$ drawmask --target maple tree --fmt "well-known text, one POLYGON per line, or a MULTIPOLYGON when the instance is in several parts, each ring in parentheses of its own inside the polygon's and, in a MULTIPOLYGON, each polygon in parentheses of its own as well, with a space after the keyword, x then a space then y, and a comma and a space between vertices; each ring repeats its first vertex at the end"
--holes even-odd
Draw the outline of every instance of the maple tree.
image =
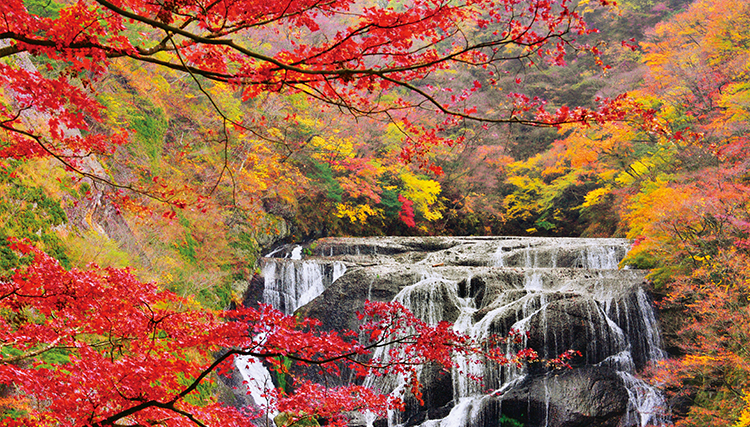
MULTIPOLYGON (((597 48, 576 44, 575 35, 590 32, 578 11, 566 1, 500 2, 469 1, 464 4, 430 1, 384 8, 347 1, 296 1, 289 4, 265 4, 181 2, 169 3, 92 1, 63 5, 52 17, 32 14, 21 0, 3 4, 4 23, 0 37, 8 43, 0 51, 0 58, 13 58, 25 52, 54 61, 47 71, 38 72, 20 62, 2 64, 3 85, 16 105, 3 105, 2 128, 8 131, 3 156, 21 158, 52 155, 76 169, 73 156, 93 152, 107 152, 109 146, 126 141, 123 131, 103 134, 92 130, 87 120, 97 120, 106 108, 93 100, 75 80, 87 87, 98 79, 120 57, 188 73, 205 94, 201 81, 223 82, 241 88, 243 100, 251 100, 266 92, 296 92, 346 110, 355 115, 367 115, 420 107, 449 115, 445 125, 458 118, 496 121, 533 122, 540 120, 526 114, 542 107, 540 103, 511 92, 503 114, 493 118, 460 105, 482 86, 478 81, 470 88, 422 87, 416 82, 455 63, 489 70, 498 64, 514 59, 532 63, 536 59, 562 65, 567 48, 597 52, 597 48), (42 129, 32 128, 22 121, 27 110, 56 115, 42 129), (414 96, 384 97, 383 92, 398 87, 414 96), (85 134, 70 133, 77 128, 85 134)), ((225 113, 216 105, 224 130, 223 143, 229 144, 227 132, 230 127, 249 128, 259 123, 244 123, 225 113)), ((413 141, 417 153, 433 134, 428 133, 413 141)), ((580 110, 574 118, 569 114, 553 120, 583 120, 589 113, 580 110)), ((106 178, 79 169, 80 173, 100 182, 106 178)), ((160 194, 160 198, 179 204, 173 194, 160 194)))
MULTIPOLYGON (((454 367, 453 353, 481 354, 500 363, 523 363, 537 360, 534 351, 522 350, 512 357, 505 352, 456 333, 448 322, 428 325, 396 303, 367 303, 359 317, 364 321, 358 333, 319 331, 318 321, 287 316, 265 305, 258 309, 242 308, 224 312, 201 309, 195 302, 158 289, 154 284, 140 282, 127 270, 91 268, 85 271, 64 269, 58 261, 26 243, 15 242, 11 248, 30 260, 29 265, 15 269, 0 285, 0 297, 2 341, 0 345, 0 382, 13 388, 14 393, 0 401, 3 425, 141 425, 155 423, 166 425, 244 425, 259 414, 250 408, 241 411, 223 404, 200 390, 215 379, 213 373, 230 370, 235 356, 246 355, 266 360, 274 371, 290 375, 290 367, 282 361, 314 366, 333 374, 344 366, 359 375, 401 374, 411 379, 414 395, 419 397, 416 365, 432 361, 446 368, 454 367), (371 358, 373 349, 386 346, 388 350, 382 358, 371 358)), ((345 411, 368 410, 384 416, 386 410, 401 408, 401 399, 354 385, 330 389, 298 377, 294 381, 294 393, 278 389, 267 392, 272 407, 293 417, 322 417, 335 424, 345 421, 345 411)), ((564 358, 553 362, 566 365, 564 358)))

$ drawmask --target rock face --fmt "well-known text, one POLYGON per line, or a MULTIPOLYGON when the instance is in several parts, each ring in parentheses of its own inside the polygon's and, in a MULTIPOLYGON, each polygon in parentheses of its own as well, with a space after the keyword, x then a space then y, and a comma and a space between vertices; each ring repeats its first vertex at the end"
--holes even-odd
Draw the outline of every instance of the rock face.
MULTIPOLYGON (((633 376, 649 362, 663 357, 655 317, 644 286, 643 271, 617 269, 617 265, 629 248, 629 242, 618 239, 532 238, 392 238, 332 238, 319 240, 308 245, 281 248, 263 260, 264 301, 284 311, 318 319, 329 329, 357 329, 356 311, 362 308, 365 300, 387 301, 398 300, 426 322, 450 321, 462 332, 480 338, 494 334, 505 335, 512 329, 527 332, 527 344, 545 358, 553 358, 567 350, 579 350, 582 356, 573 360, 574 370, 552 371, 539 362, 521 369, 489 363, 478 365, 459 359, 460 370, 483 376, 483 385, 456 372, 449 375, 429 366, 422 368, 421 381, 424 385, 424 405, 408 399, 406 412, 390 414, 388 425, 436 427, 500 427, 522 425, 529 427, 623 427, 667 424, 660 414, 665 402, 655 390, 633 376)), ((365 380, 368 385, 389 391, 396 387, 395 379, 365 380)), ((375 420, 375 425, 385 425, 386 420, 375 420)), ((340 381, 353 380, 344 375, 340 381)))
POLYGON ((543 426, 547 425, 564 426, 618 427, 627 409, 629 395, 623 392, 625 382, 612 370, 596 366, 585 366, 556 375, 532 376, 497 399, 498 405, 502 407, 502 413, 511 418, 521 421, 526 426, 543 426))

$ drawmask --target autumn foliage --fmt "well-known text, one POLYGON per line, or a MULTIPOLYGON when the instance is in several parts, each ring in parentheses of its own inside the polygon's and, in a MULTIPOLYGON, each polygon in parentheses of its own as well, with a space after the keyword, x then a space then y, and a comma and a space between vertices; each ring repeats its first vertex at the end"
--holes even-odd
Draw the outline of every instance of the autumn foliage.
POLYGON ((402 177, 422 174, 421 183, 440 175, 441 169, 429 156, 431 146, 451 146, 466 139, 452 130, 466 122, 555 124, 563 122, 602 120, 607 114, 576 108, 547 112, 542 100, 499 85, 505 63, 565 65, 567 54, 587 53, 598 59, 599 47, 576 40, 594 31, 583 21, 583 11, 567 1, 418 1, 384 7, 365 1, 299 1, 275 3, 200 2, 88 1, 47 4, 19 0, 3 4, 4 21, 0 37, 6 44, 0 50, 2 82, 8 102, 0 107, 0 124, 5 133, 2 150, 4 158, 53 157, 94 184, 113 190, 130 190, 114 196, 120 204, 135 211, 143 196, 169 205, 156 207, 164 219, 177 220, 175 209, 193 208, 217 212, 229 206, 247 211, 254 228, 263 213, 292 216, 305 235, 334 233, 407 232, 414 221, 403 222, 401 197, 417 203, 415 215, 425 223, 437 221, 442 206, 435 196, 431 207, 408 197, 425 197, 402 177), (135 145, 152 159, 128 158, 129 170, 123 172, 121 160, 107 172, 91 164, 94 155, 111 156, 118 145, 135 145), (474 100, 484 87, 503 91, 505 99, 488 109, 474 100), (127 97, 133 94, 154 95, 153 105, 127 97), (331 117, 361 129, 356 133, 345 124, 330 128, 331 117), (451 83, 449 68, 468 75, 451 83), (191 108, 213 111, 195 120, 191 108), (298 206, 302 205, 323 204, 315 212, 298 206), (363 132, 376 135, 377 143, 362 137, 363 132), (403 159, 420 167, 403 167, 403 159), (332 222, 334 230, 321 229, 332 222))
MULTIPOLYGON (((408 369, 408 364, 374 364, 364 355, 389 341, 401 342, 401 353, 450 366, 449 351, 476 351, 476 347, 444 326, 424 325, 396 306, 370 305, 363 321, 371 341, 315 331, 315 321, 284 317, 271 309, 216 312, 242 297, 232 285, 252 274, 254 260, 269 242, 330 235, 426 234, 432 233, 627 236, 636 242, 625 263, 651 271, 674 359, 653 370, 654 381, 676 395, 676 425, 750 425, 750 358, 746 352, 750 235, 748 174, 750 18, 747 2, 712 0, 654 2, 625 0, 614 7, 607 2, 485 0, 388 2, 295 0, 288 2, 93 0, 49 2, 12 0, 0 3, 0 229, 1 287, 0 402, 10 425, 238 424, 253 416, 223 406, 205 389, 237 354, 253 354, 286 373, 281 356, 326 370, 341 365, 358 372, 408 369), (589 19, 606 25, 609 44, 596 41, 589 19), (411 347, 388 326, 417 337, 411 347), (138 264, 137 273, 112 267, 138 264), (445 346, 426 346, 438 336, 445 346), (109 267, 84 267, 92 260, 109 267)), ((283 411, 335 419, 346 410, 398 408, 399 402, 355 386, 332 391, 298 378, 296 394, 268 396, 283 411)))
POLYGON ((508 213, 535 233, 580 232, 590 235, 622 234, 634 240, 634 246, 623 263, 652 270, 649 278, 655 283, 669 346, 676 357, 653 368, 653 381, 670 392, 675 426, 745 426, 749 424, 747 329, 748 315, 748 238, 750 219, 748 177, 748 65, 749 57, 747 24, 750 14, 747 2, 695 1, 683 10, 656 26, 642 44, 643 81, 621 98, 621 111, 630 111, 619 120, 592 126, 562 126, 559 139, 546 151, 507 165, 508 181, 514 189, 505 199, 508 213))
MULTIPOLYGON (((98 426, 157 423, 167 425, 245 425, 267 408, 238 410, 218 401, 210 386, 218 375, 232 370, 235 355, 253 356, 266 361, 273 370, 290 376, 290 369, 281 360, 314 367, 335 375, 344 366, 359 376, 399 374, 411 379, 414 395, 419 396, 416 366, 429 361, 451 369, 453 352, 472 354, 482 352, 491 359, 506 363, 521 363, 537 360, 533 352, 522 352, 510 360, 505 352, 483 351, 481 344, 453 331, 448 323, 428 325, 397 304, 368 303, 360 316, 363 322, 359 333, 318 331, 318 321, 287 316, 269 307, 218 312, 201 308, 193 301, 158 289, 154 284, 139 282, 129 271, 113 269, 65 270, 55 259, 24 243, 14 243, 12 248, 31 263, 14 271, 0 286, 2 345, 0 349, 0 383, 5 385, 3 425, 33 426, 84 425, 98 426), (383 346, 389 349, 382 358, 372 358, 372 350, 383 346)), ((346 411, 368 410, 381 415, 402 405, 399 398, 354 385, 331 389, 299 377, 294 379, 294 391, 271 390, 267 396, 270 407, 294 417, 320 417, 334 424, 345 421, 346 411)))

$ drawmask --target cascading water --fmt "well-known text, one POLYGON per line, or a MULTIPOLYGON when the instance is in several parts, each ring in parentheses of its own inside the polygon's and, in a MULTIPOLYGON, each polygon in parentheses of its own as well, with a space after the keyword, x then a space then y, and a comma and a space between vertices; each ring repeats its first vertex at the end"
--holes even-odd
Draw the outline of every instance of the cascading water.
MULTIPOLYGON (((322 261, 308 260, 302 261, 303 246, 295 246, 289 253, 282 252, 283 248, 276 249, 261 260, 264 283, 263 302, 289 315, 297 309, 313 300, 346 272, 346 265, 338 261, 322 261), (273 258, 277 254, 284 255, 281 259, 273 258)), ((268 402, 263 397, 274 386, 269 372, 261 362, 252 356, 243 356, 235 358, 235 365, 256 407, 272 416, 276 415, 267 411, 268 402)))
MULTIPOLYGON (((569 347, 582 351, 585 365, 603 365, 614 369, 621 378, 628 395, 627 412, 622 424, 630 426, 665 425, 668 421, 659 415, 665 404, 664 400, 654 388, 634 376, 636 368, 664 357, 653 311, 642 286, 632 287, 643 279, 638 272, 617 270, 618 263, 629 247, 626 241, 555 240, 552 245, 541 239, 503 240, 487 263, 499 267, 524 272, 520 293, 518 285, 498 296, 480 321, 472 323, 477 311, 471 300, 459 299, 462 313, 455 325, 457 330, 480 339, 495 333, 506 333, 510 328, 534 335, 536 343, 529 343, 545 358, 552 358, 569 347), (584 331, 575 331, 586 338, 580 347, 568 328, 555 328, 548 324, 550 316, 557 318, 557 323, 572 324, 579 317, 586 319, 584 331), (573 310, 555 310, 551 305, 568 299, 572 295, 582 301, 575 304, 573 310), (583 277, 575 272, 578 268, 587 272, 583 277)), ((478 365, 469 361, 460 361, 454 372, 454 406, 451 414, 439 423, 445 427, 474 426, 477 422, 477 407, 486 406, 486 392, 481 392, 475 382, 465 379, 465 373, 480 374, 484 379, 483 387, 502 391, 521 381, 530 372, 509 367, 478 365)), ((550 395, 548 381, 550 373, 542 376, 545 427, 550 424, 550 395)), ((437 305, 437 300, 422 300, 419 305, 437 305)), ((485 295, 481 304, 488 306, 485 295)), ((401 292, 411 292, 408 287, 401 292)))
POLYGON ((241 375, 242 381, 246 386, 248 395, 252 398, 256 407, 261 409, 272 417, 275 415, 273 411, 270 407, 270 403, 265 397, 269 391, 273 389, 274 387, 269 371, 257 358, 250 356, 237 356, 235 359, 235 365, 241 375))
POLYGON ((302 247, 298 247, 293 250, 291 258, 287 259, 265 258, 261 259, 264 284, 263 302, 287 314, 292 314, 295 310, 311 301, 319 295, 333 282, 343 275, 346 270, 345 264, 337 261, 329 262, 324 262, 313 260, 301 260, 302 247))
MULTIPOLYGON (((494 334, 502 336, 512 329, 527 332, 526 344, 545 358, 552 358, 569 349, 582 351, 573 371, 553 372, 538 364, 522 368, 456 359, 458 368, 443 380, 425 370, 425 408, 408 402, 406 412, 390 414, 388 422, 390 426, 459 427, 501 427, 501 419, 520 419, 526 427, 587 426, 594 420, 608 419, 604 425, 631 427, 670 424, 663 416, 665 401, 657 390, 637 378, 636 371, 651 362, 664 358, 655 316, 643 284, 643 271, 618 269, 618 263, 629 250, 629 242, 619 239, 527 238, 443 238, 322 239, 304 251, 299 247, 282 249, 263 261, 264 301, 289 314, 300 308, 302 313, 329 322, 342 320, 341 312, 359 310, 364 299, 397 300, 427 322, 452 321, 456 330, 480 339, 494 334), (322 297, 327 304, 317 304, 316 296, 334 287, 322 297), (467 373, 484 378, 482 383, 468 379, 467 373), (340 305, 332 303, 339 297, 340 305)), ((404 386, 399 378, 366 378, 365 385, 398 392, 404 386)), ((376 421, 365 413, 359 422, 370 425, 376 421)), ((331 329, 347 325, 329 323, 331 329)))

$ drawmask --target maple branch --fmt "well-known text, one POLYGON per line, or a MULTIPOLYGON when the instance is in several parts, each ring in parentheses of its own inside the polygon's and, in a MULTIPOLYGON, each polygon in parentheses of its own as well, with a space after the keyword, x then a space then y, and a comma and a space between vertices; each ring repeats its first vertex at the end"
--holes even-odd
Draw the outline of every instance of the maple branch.
POLYGON ((162 51, 167 48, 167 42, 172 40, 172 35, 168 33, 166 37, 161 40, 155 45, 150 48, 146 49, 136 46, 135 48, 140 55, 145 55, 150 56, 162 51))
MULTIPOLYGON (((11 39, 28 45, 61 49, 82 50, 91 50, 95 49, 117 56, 124 56, 128 54, 124 50, 91 42, 90 40, 77 42, 72 41, 62 45, 58 42, 54 40, 32 38, 24 34, 8 31, 0 33, 0 40, 11 39)), ((27 49, 21 50, 17 44, 0 48, 0 57, 2 57, 25 51, 27 49)))
POLYGON ((277 16, 263 21, 259 21, 245 26, 236 26, 236 30, 234 32, 242 30, 248 28, 260 27, 283 20, 283 19, 290 18, 296 16, 301 15, 306 12, 316 9, 320 9, 324 6, 329 5, 335 5, 337 0, 331 0, 327 2, 320 1, 313 4, 309 7, 303 8, 296 12, 287 14, 288 8, 289 6, 281 13, 277 16))
POLYGON ((210 365, 201 372, 183 391, 176 395, 169 401, 165 403, 153 400, 146 401, 112 415, 104 420, 91 424, 95 427, 100 427, 109 426, 121 419, 135 414, 146 409, 154 407, 163 409, 167 409, 187 417, 197 425, 204 426, 188 412, 177 409, 174 405, 189 394, 196 390, 202 381, 213 372, 224 362, 235 355, 250 355, 250 353, 237 350, 230 350, 219 357, 210 365))
POLYGON ((171 400, 165 403, 154 400, 146 401, 112 415, 100 422, 92 423, 92 427, 102 427, 114 425, 118 420, 135 414, 146 409, 154 407, 169 410, 184 416, 189 419, 197 425, 204 427, 206 426, 195 418, 191 413, 179 409, 175 407, 176 403, 197 389, 201 382, 217 368, 222 363, 236 354, 232 349, 230 351, 216 359, 213 363, 206 368, 194 379, 192 383, 181 392, 173 397, 171 400))
POLYGON ((37 356, 54 349, 57 347, 57 343, 63 338, 60 335, 47 345, 40 348, 36 350, 12 357, 4 357, 0 359, 0 364, 13 364, 25 359, 37 356))
MULTIPOLYGON (((13 55, 20 52, 20 50, 17 45, 11 45, 0 48, 0 58, 2 58, 13 55)), ((2 35, 0 35, 0 39, 2 39, 2 35)))
POLYGON ((175 27, 162 22, 139 15, 121 8, 106 0, 94 0, 99 4, 120 15, 162 30, 168 33, 178 34, 195 42, 205 44, 227 46, 251 58, 274 64, 281 68, 305 74, 331 74, 327 71, 306 70, 301 68, 291 66, 266 55, 263 55, 238 45, 234 40, 228 39, 215 39, 198 35, 178 27, 175 27))
MULTIPOLYGON (((156 45, 146 49, 137 47, 128 49, 111 47, 88 41, 69 42, 61 47, 54 41, 34 39, 22 34, 6 32, 0 34, 0 38, 11 38, 27 44, 62 49, 95 49, 103 51, 107 57, 127 57, 172 69, 190 73, 193 78, 197 75, 216 81, 227 82, 237 82, 248 85, 273 85, 288 86, 309 94, 311 89, 317 91, 309 86, 305 89, 299 86, 321 81, 337 99, 319 93, 315 98, 357 114, 378 114, 376 110, 364 111, 356 107, 331 84, 332 80, 350 81, 355 78, 376 77, 420 96, 444 114, 474 121, 493 123, 517 123, 539 126, 554 126, 560 124, 531 119, 523 119, 513 112, 509 118, 491 118, 459 111, 446 106, 423 90, 403 78, 393 77, 404 73, 430 69, 441 63, 454 62, 480 66, 503 61, 528 58, 555 37, 572 46, 564 36, 570 32, 573 18, 569 16, 565 27, 559 30, 550 28, 547 33, 526 42, 526 37, 539 20, 539 4, 534 10, 528 22, 524 24, 521 31, 506 32, 513 35, 481 43, 470 43, 467 36, 463 36, 465 43, 462 49, 405 65, 385 68, 346 68, 343 64, 354 57, 323 64, 322 68, 311 68, 303 66, 333 51, 355 37, 366 35, 372 28, 383 29, 409 26, 428 21, 439 14, 439 8, 430 14, 411 21, 382 25, 369 22, 349 31, 344 37, 309 56, 287 63, 272 56, 262 54, 242 46, 232 39, 224 38, 228 34, 214 32, 204 35, 197 34, 186 29, 193 18, 187 19, 177 26, 143 16, 124 9, 106 0, 95 0, 99 5, 119 15, 165 31, 167 36, 156 45), (252 81, 241 75, 215 71, 189 65, 184 60, 174 39, 177 34, 199 45, 225 46, 247 57, 273 65, 269 71, 285 71, 307 76, 320 76, 323 80, 285 79, 278 81, 252 81), (180 63, 154 58, 153 54, 165 50, 167 41, 171 43, 180 63), (513 45, 529 48, 513 56, 497 56, 500 46, 513 45), (487 49, 493 50, 485 60, 479 61, 464 56, 473 52, 482 52, 487 49)), ((372 53, 373 56, 406 56, 435 45, 431 43, 406 52, 384 53, 372 53)), ((323 6, 327 3, 316 3, 303 10, 288 14, 284 10, 272 22, 323 6)), ((0 50, 0 55, 9 55, 20 51, 15 45, 0 50)), ((258 25, 266 21, 251 24, 241 23, 232 32, 258 25)), ((228 163, 226 158, 220 174, 225 174, 228 163)), ((456 25, 455 34, 461 33, 460 26, 456 25)), ((565 122, 587 122, 583 119, 565 122)), ((363 57, 370 56, 368 52, 363 52, 363 57)), ((451 32, 444 37, 450 40, 451 32)), ((216 1, 206 9, 216 6, 216 1)), ((210 191, 215 191, 217 184, 210 191)))
MULTIPOLYGON (((569 30, 558 32, 548 31, 546 36, 536 40, 532 43, 526 43, 522 41, 523 36, 531 30, 536 18, 529 24, 515 37, 468 45, 462 50, 426 61, 404 66, 381 69, 350 69, 346 68, 324 69, 314 69, 298 67, 305 61, 298 61, 291 63, 285 63, 273 57, 256 52, 239 45, 233 39, 214 38, 215 35, 202 36, 178 27, 173 26, 123 9, 106 0, 94 0, 99 4, 122 16, 135 20, 166 32, 180 35, 199 44, 226 46, 250 58, 273 64, 280 70, 290 71, 304 75, 335 76, 339 78, 350 79, 352 75, 372 75, 381 77, 387 74, 394 74, 430 68, 438 64, 455 59, 469 52, 483 49, 489 47, 496 47, 508 44, 515 44, 521 46, 532 47, 536 45, 541 46, 547 41, 553 38, 562 38, 569 30)), ((527 57, 534 53, 533 51, 511 58, 527 57)), ((370 26, 386 29, 391 27, 372 24, 370 26)), ((392 27, 403 27, 410 23, 400 23, 392 27)), ((496 61, 511 59, 504 57, 496 59, 496 61)), ((318 53, 308 59, 315 58, 322 53, 318 53)))
POLYGON ((150 400, 137 405, 117 413, 101 421, 91 423, 92 427, 104 427, 116 425, 117 421, 149 408, 157 408, 169 410, 185 417, 197 425, 203 427, 207 427, 205 424, 196 419, 194 415, 186 411, 176 408, 173 402, 164 403, 153 400, 150 400))
MULTIPOLYGON (((334 51, 339 47, 344 45, 346 41, 350 40, 359 35, 365 35, 370 28, 387 29, 394 29, 407 26, 426 21, 437 16, 440 9, 436 9, 432 14, 425 15, 416 20, 408 22, 401 22, 390 25, 383 25, 370 22, 351 31, 344 37, 335 43, 331 44, 325 49, 318 52, 314 55, 305 58, 291 63, 292 66, 297 66, 315 59, 334 51)), ((408 56, 434 46, 434 42, 411 51, 399 53, 393 56, 408 56)), ((382 43, 368 46, 367 49, 371 49, 387 45, 390 41, 383 41, 382 43)), ((362 53, 363 57, 371 55, 363 51, 362 53)), ((447 38, 456 33, 447 33, 446 38, 447 38)), ((343 59, 339 62, 342 64, 349 60, 343 59)), ((428 67, 435 64, 428 64, 423 67, 428 67)), ((374 55, 381 55, 379 54, 371 54, 374 55)))
MULTIPOLYGON (((233 76, 231 75, 198 68, 184 64, 180 65, 153 57, 157 53, 164 51, 166 47, 166 43, 169 39, 165 38, 156 45, 146 49, 139 47, 135 47, 135 51, 115 48, 88 41, 82 42, 72 42, 62 46, 51 40, 31 38, 23 34, 11 32, 0 33, 0 40, 11 39, 33 46, 75 50, 90 50, 94 49, 102 51, 107 57, 112 59, 126 57, 136 60, 154 64, 178 71, 190 72, 202 75, 213 80, 227 82, 231 80, 233 76)), ((19 48, 17 44, 0 48, 0 58, 26 51, 19 48)))
POLYGON ((191 421, 200 427, 207 427, 207 425, 198 420, 192 413, 176 408, 172 405, 169 409, 176 413, 177 413, 183 416, 191 421))
MULTIPOLYGON (((228 173, 232 182, 233 204, 236 205, 236 184, 233 173, 228 166, 229 135, 227 127, 228 122, 238 127, 245 129, 245 126, 227 117, 213 98, 203 87, 201 83, 193 73, 188 71, 189 74, 198 87, 201 92, 207 97, 213 108, 222 119, 223 145, 223 164, 218 178, 209 193, 209 196, 213 194, 220 184, 226 171, 228 173)), ((177 56, 181 64, 187 68, 184 60, 180 54, 172 37, 168 37, 174 48, 177 56)))
MULTIPOLYGON (((259 352, 251 350, 230 349, 217 358, 208 366, 202 370, 188 386, 166 403, 153 400, 146 401, 112 415, 106 419, 92 425, 96 427, 102 427, 112 425, 119 420, 149 408, 153 407, 170 410, 187 417, 187 412, 178 410, 174 405, 196 390, 202 381, 215 371, 220 365, 236 355, 250 356, 263 359, 276 358, 282 356, 298 362, 314 365, 323 365, 332 363, 342 360, 346 360, 364 367, 379 369, 385 368, 391 364, 377 364, 366 363, 353 357, 361 354, 361 350, 367 350, 402 343, 414 343, 413 339, 417 335, 408 335, 403 337, 392 339, 385 337, 366 346, 361 347, 360 351, 352 351, 323 359, 312 359, 300 357, 286 352, 259 352)), ((408 362, 399 361, 402 365, 417 364, 408 362)), ((191 421, 198 422, 193 417, 191 421)))
POLYGON ((381 78, 403 87, 418 94, 431 104, 438 108, 442 112, 446 114, 462 118, 468 120, 493 123, 515 123, 540 126, 553 126, 555 125, 541 121, 524 119, 518 118, 515 114, 511 114, 510 118, 504 119, 497 119, 483 118, 460 112, 447 108, 432 96, 428 94, 423 90, 409 83, 393 79, 384 75, 381 78))
POLYGON ((120 57, 125 56, 140 61, 150 63, 177 71, 185 72, 203 76, 211 80, 229 84, 235 76, 229 74, 221 73, 194 67, 189 65, 182 65, 173 63, 169 61, 157 59, 151 56, 144 56, 132 54, 127 54, 123 55, 117 55, 120 57))

